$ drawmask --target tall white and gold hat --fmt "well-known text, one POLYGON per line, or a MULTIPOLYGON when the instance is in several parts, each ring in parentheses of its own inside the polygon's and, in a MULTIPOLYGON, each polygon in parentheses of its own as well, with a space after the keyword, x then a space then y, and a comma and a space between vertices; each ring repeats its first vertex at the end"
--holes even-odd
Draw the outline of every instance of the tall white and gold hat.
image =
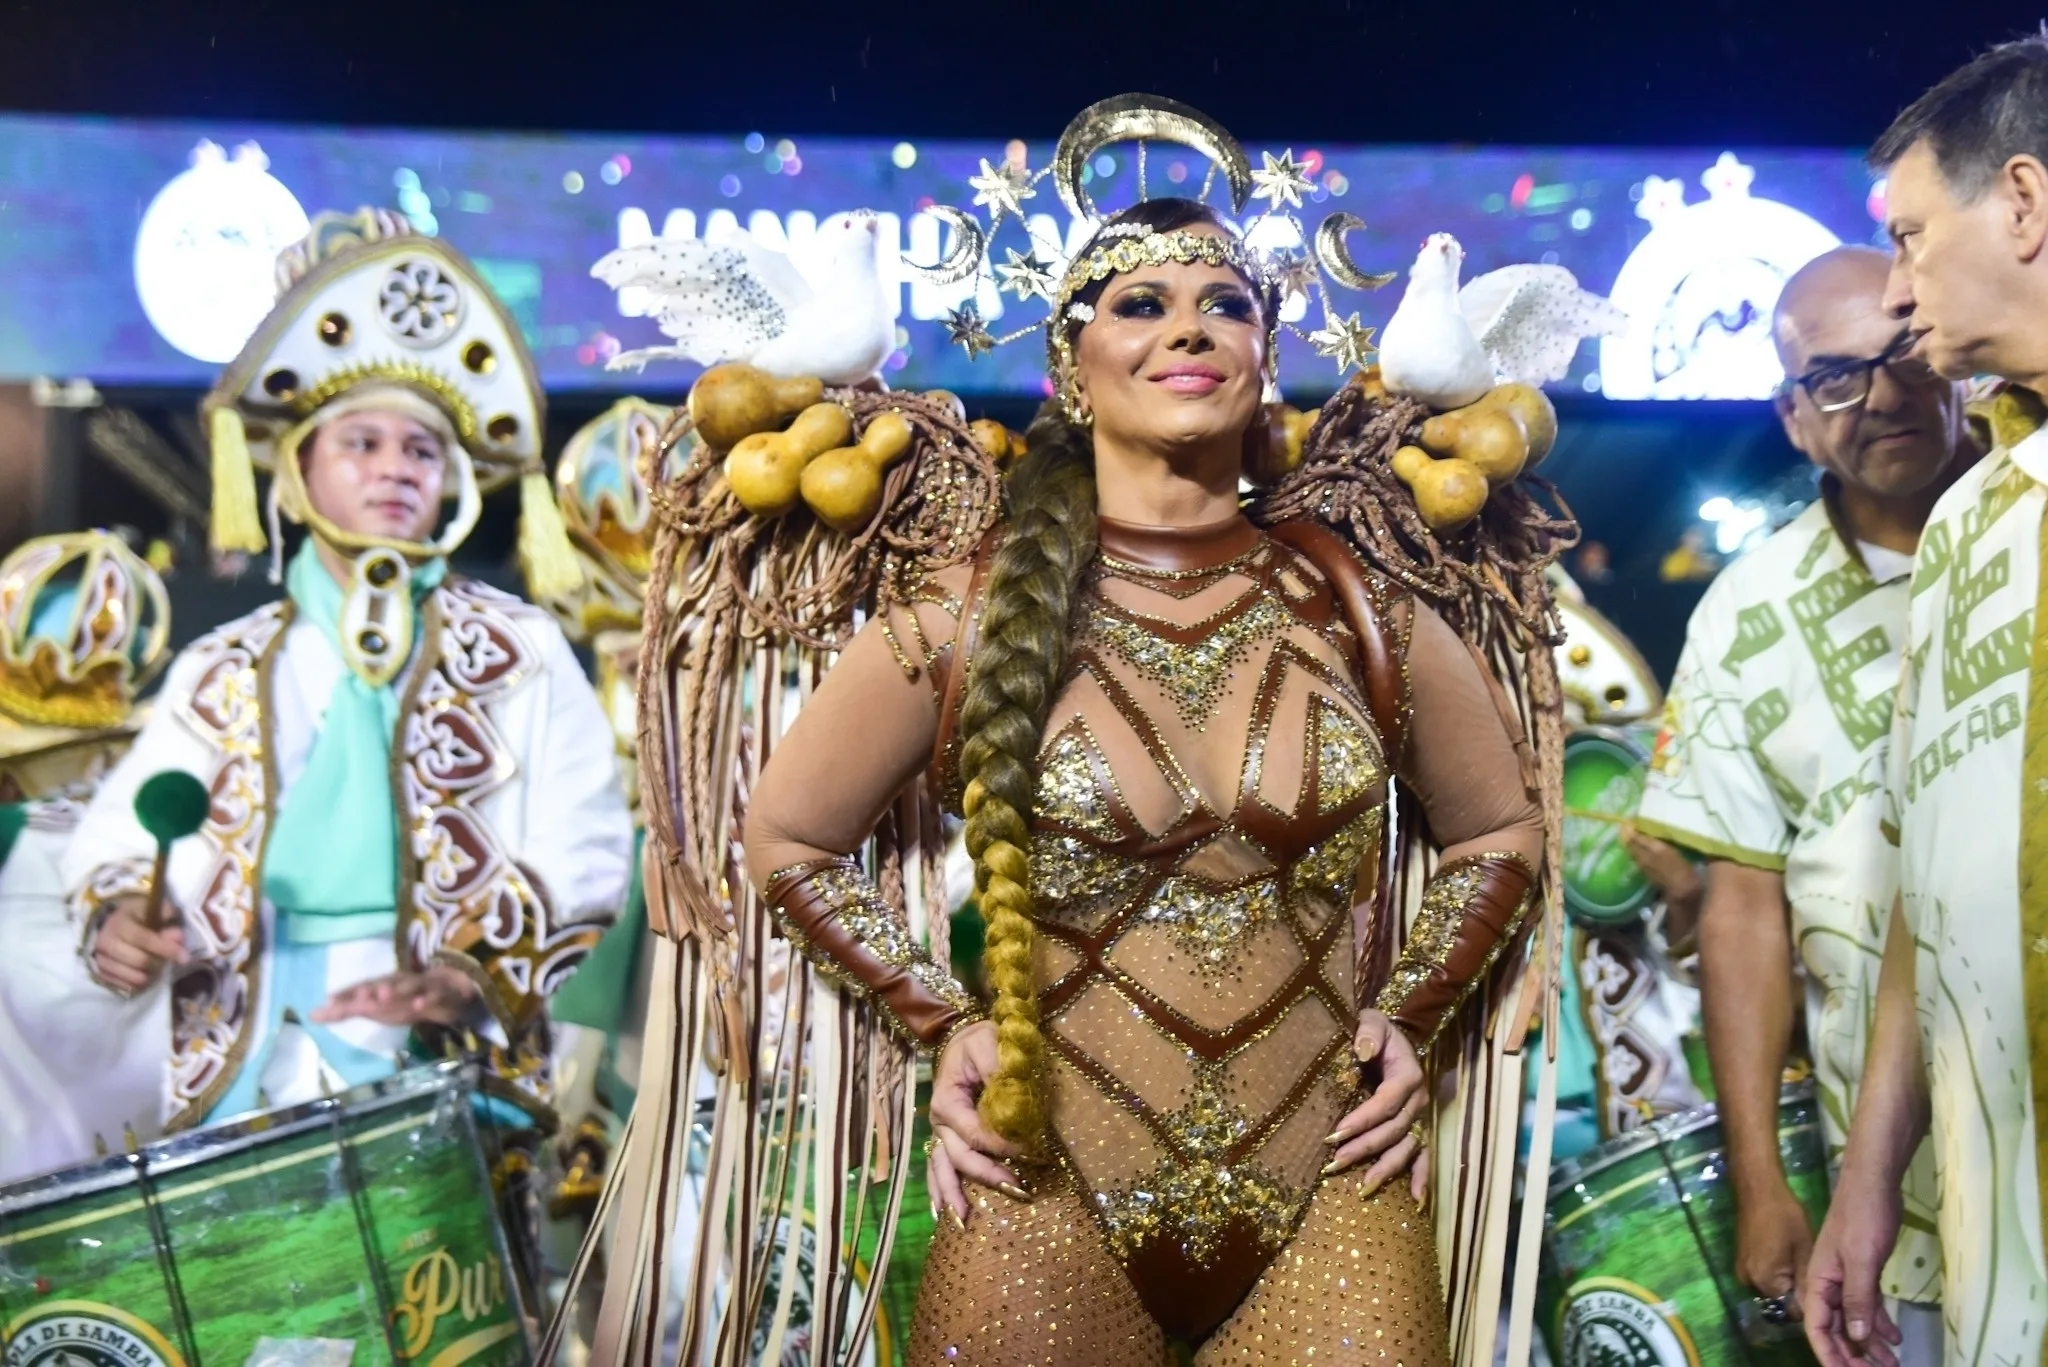
POLYGON ((83 531, 29 540, 0 563, 0 762, 14 770, 35 758, 67 750, 89 750, 130 733, 136 721, 136 696, 164 664, 168 653, 170 613, 167 594, 159 576, 119 538, 105 531, 83 531))
POLYGON ((418 234, 396 213, 368 208, 316 216, 306 239, 281 255, 278 266, 279 300, 201 405, 213 450, 213 542, 218 549, 258 552, 266 545, 254 495, 254 468, 273 474, 276 510, 353 554, 381 546, 415 561, 448 553, 473 529, 483 494, 516 478, 522 480, 521 552, 536 577, 553 589, 574 573, 542 465, 545 401, 536 369, 516 323, 468 260, 445 242, 418 234), (320 420, 373 404, 416 413, 451 436, 453 515, 431 543, 402 543, 355 536, 332 526, 309 506, 296 460, 285 459, 320 420))

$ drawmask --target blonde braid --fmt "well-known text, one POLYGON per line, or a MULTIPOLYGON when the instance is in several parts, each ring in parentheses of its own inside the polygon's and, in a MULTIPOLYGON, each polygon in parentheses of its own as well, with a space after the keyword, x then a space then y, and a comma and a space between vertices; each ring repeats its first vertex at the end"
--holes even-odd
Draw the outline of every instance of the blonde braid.
POLYGON ((979 1100, 980 1115, 1000 1135, 1033 1151, 1041 1147, 1046 1115, 1040 1085, 1045 1046, 1039 1025, 1033 965, 1033 926, 1028 854, 1036 781, 1036 759, 1049 709, 1063 677, 1074 593, 1096 547, 1096 510, 1092 447, 1086 433, 1066 421, 1051 404, 1042 409, 1026 435, 1030 453, 1009 480, 1009 531, 991 562, 984 614, 962 704, 961 772, 968 852, 975 860, 979 903, 985 922, 984 976, 993 995, 992 1013, 998 1036, 998 1068, 979 1100))

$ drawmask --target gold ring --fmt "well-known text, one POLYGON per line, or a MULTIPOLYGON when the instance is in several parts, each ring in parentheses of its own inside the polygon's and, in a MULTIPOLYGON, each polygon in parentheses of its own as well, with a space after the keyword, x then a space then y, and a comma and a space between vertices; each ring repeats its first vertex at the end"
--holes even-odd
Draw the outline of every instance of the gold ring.
POLYGON ((942 1147, 942 1139, 934 1133, 925 1140, 922 1147, 924 1157, 929 1161, 935 1151, 942 1147))
POLYGON ((1412 1123, 1409 1129, 1409 1135, 1420 1149, 1426 1149, 1430 1147, 1431 1139, 1429 1133, 1421 1120, 1412 1123))

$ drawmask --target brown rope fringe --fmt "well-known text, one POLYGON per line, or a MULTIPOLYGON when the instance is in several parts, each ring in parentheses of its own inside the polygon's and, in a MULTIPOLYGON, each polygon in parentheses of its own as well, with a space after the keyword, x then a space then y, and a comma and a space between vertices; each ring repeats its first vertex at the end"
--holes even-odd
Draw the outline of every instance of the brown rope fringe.
POLYGON ((1290 520, 1321 521, 1342 530, 1375 568, 1430 602, 1460 634, 1484 650, 1475 632, 1488 602, 1499 608, 1523 639, 1558 644, 1563 633, 1545 575, 1548 566, 1579 540, 1579 528, 1552 484, 1531 473, 1494 490, 1471 527, 1442 538, 1423 521, 1411 490, 1392 472, 1391 460, 1399 446, 1412 442, 1431 410, 1415 399, 1398 396, 1376 401, 1352 383, 1333 394, 1306 440, 1302 465, 1255 501, 1248 514, 1264 527, 1290 520))
MULTIPOLYGON (((753 630, 775 630, 816 649, 841 647, 855 606, 879 589, 883 601, 900 601, 920 576, 964 560, 1001 510, 1001 477, 992 460, 976 446, 947 402, 918 393, 829 390, 825 397, 853 413, 857 435, 880 412, 897 411, 913 426, 912 451, 886 472, 881 509, 873 523, 851 538, 835 533, 800 508, 779 518, 763 519, 749 513, 727 489, 723 475, 724 453, 698 443, 685 408, 677 407, 661 435, 656 469, 681 456, 681 466, 672 478, 651 485, 653 513, 664 531, 673 531, 678 548, 713 561, 712 570, 744 608, 753 630), (755 583, 756 569, 766 572, 764 582, 755 583)), ((650 618, 667 610, 650 592, 647 599, 650 618)))

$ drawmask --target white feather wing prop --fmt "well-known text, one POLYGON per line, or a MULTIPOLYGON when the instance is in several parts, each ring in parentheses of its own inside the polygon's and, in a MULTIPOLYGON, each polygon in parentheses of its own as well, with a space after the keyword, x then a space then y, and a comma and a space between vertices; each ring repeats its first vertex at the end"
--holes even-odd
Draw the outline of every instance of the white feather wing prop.
POLYGON ((637 370, 653 359, 683 359, 706 365, 750 356, 786 331, 790 315, 810 301, 812 290, 787 257, 740 230, 719 246, 685 238, 660 238, 610 252, 593 266, 591 274, 616 291, 634 287, 647 292, 649 313, 674 345, 631 350, 612 359, 607 368, 637 370))
POLYGON ((1497 380, 1539 384, 1565 379, 1582 338, 1617 334, 1627 327, 1627 315, 1605 298, 1582 289, 1573 274, 1562 266, 1523 264, 1500 268, 1471 280, 1458 291, 1458 308, 1491 361, 1497 380))

